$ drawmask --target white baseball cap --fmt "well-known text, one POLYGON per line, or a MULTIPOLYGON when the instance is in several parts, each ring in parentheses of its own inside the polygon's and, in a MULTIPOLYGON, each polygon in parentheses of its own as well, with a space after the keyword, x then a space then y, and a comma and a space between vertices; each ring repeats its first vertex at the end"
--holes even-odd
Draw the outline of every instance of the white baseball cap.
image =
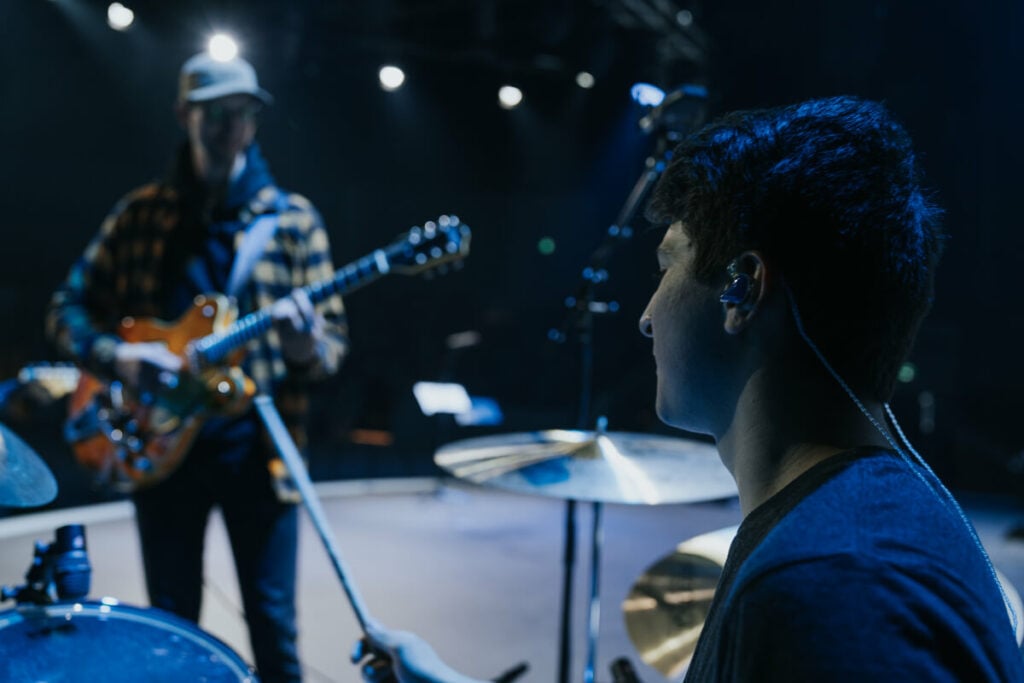
POLYGON ((255 70, 250 63, 238 57, 225 61, 213 59, 207 52, 196 54, 185 62, 180 71, 178 101, 183 102, 203 102, 222 97, 238 94, 248 94, 268 105, 272 103, 273 97, 259 86, 255 70))

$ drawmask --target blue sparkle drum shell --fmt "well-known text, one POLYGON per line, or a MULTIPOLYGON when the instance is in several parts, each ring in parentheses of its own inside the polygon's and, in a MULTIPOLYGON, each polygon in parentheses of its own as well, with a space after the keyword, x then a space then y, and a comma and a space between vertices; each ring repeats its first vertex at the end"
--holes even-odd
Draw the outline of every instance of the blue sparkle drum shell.
POLYGON ((0 681, 11 683, 61 682, 152 683, 254 683, 257 679, 251 668, 224 643, 190 622, 158 609, 122 605, 111 599, 95 602, 72 602, 47 605, 26 605, 0 612, 0 681))

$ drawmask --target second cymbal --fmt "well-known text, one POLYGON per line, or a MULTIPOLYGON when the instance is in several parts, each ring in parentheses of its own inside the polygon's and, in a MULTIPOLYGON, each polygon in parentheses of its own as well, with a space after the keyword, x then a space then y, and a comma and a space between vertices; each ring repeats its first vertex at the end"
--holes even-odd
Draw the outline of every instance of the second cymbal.
POLYGON ((654 563, 636 581, 622 607, 628 634, 643 661, 670 679, 677 679, 687 670, 709 611, 724 564, 737 527, 729 527, 693 538, 678 545, 675 550, 654 563))

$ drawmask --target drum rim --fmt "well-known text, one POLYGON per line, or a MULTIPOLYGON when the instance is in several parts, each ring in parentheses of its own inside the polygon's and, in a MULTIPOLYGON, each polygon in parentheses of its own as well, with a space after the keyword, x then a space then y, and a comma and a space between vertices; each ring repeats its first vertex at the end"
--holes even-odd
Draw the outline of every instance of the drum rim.
POLYGON ((168 611, 155 607, 146 607, 121 602, 112 598, 102 598, 98 600, 61 601, 43 605, 31 604, 22 604, 0 611, 0 630, 31 620, 41 612, 50 618, 63 616, 72 618, 79 617, 101 617, 119 619, 125 621, 167 627, 172 632, 176 631, 193 642, 202 645, 204 649, 219 656, 240 678, 241 683, 256 683, 255 670, 232 648, 217 636, 204 630, 194 623, 168 611))

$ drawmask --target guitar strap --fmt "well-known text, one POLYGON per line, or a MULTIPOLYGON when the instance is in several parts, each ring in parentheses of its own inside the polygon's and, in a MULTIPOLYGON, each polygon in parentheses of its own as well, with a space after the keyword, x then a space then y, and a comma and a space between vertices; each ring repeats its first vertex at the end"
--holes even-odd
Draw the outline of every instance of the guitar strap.
MULTIPOLYGON (((224 293, 237 301, 240 293, 246 284, 263 249, 276 230, 278 223, 278 215, 274 213, 257 216, 247 227, 240 248, 235 256, 224 293)), ((199 292, 215 292, 219 289, 211 280, 201 257, 197 256, 189 260, 186 267, 189 278, 195 285, 199 292)))
POLYGON ((262 214, 254 218, 247 228, 240 248, 235 257, 228 280, 225 294, 236 299, 248 281, 259 257, 278 227, 280 213, 284 203, 283 199, 279 196, 277 203, 277 209, 274 213, 262 214))

